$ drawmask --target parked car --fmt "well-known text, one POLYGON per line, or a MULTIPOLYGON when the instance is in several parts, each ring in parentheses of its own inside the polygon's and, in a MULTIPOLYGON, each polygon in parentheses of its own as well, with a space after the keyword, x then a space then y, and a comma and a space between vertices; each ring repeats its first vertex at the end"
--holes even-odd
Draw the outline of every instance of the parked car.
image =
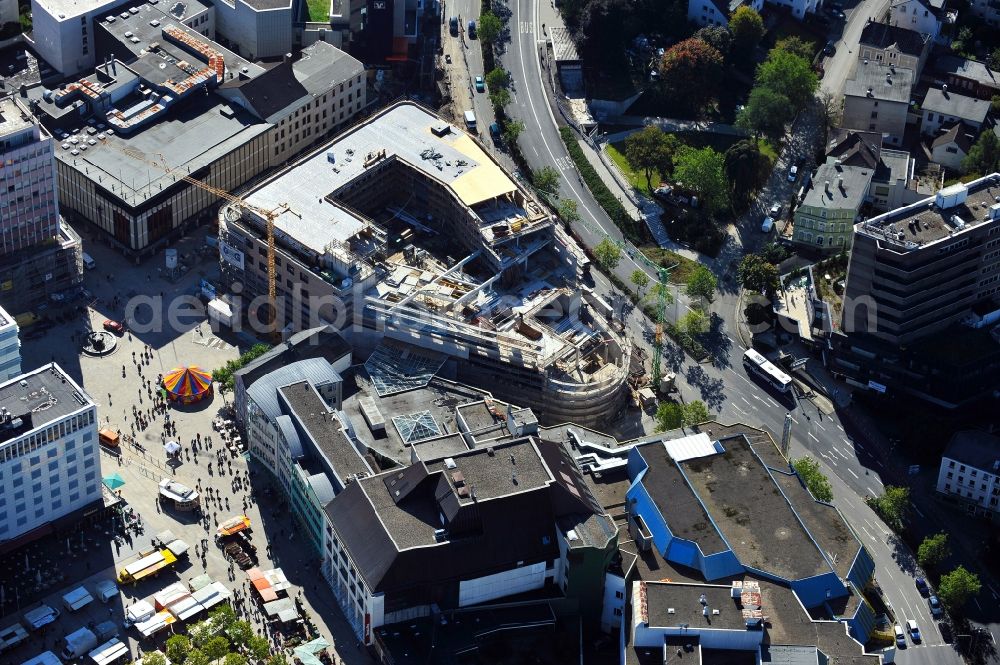
POLYGON ((793 165, 790 169, 788 175, 788 180, 791 182, 796 182, 798 175, 798 165, 793 165))
POLYGON ((829 56, 833 56, 836 52, 836 48, 834 42, 828 41, 823 50, 824 55, 829 56))
POLYGON ((901 648, 905 648, 907 645, 905 633, 900 625, 896 624, 893 629, 897 647, 901 648))
POLYGON ((918 644, 922 641, 922 637, 918 626, 916 621, 912 619, 906 621, 906 630, 909 635, 911 640, 916 644, 918 644))
POLYGON ((477 92, 481 93, 485 92, 485 85, 483 77, 477 75, 474 80, 474 85, 477 92))
POLYGON ((931 614, 933 618, 937 619, 943 616, 943 608, 937 596, 932 594, 928 599, 928 603, 931 614))
POLYGON ((445 57, 445 61, 447 64, 451 64, 452 62, 452 58, 450 54, 446 54, 445 57))
POLYGON ((494 142, 498 143, 502 137, 501 130, 498 123, 494 122, 490 124, 489 130, 494 142))
POLYGON ((951 626, 947 621, 940 621, 938 625, 942 638, 945 643, 951 643, 953 638, 951 626))
POLYGON ((124 325, 120 322, 112 320, 105 320, 103 324, 103 328, 108 331, 116 334, 120 335, 124 334, 125 329, 124 325))
POLYGON ((779 203, 776 203, 771 206, 768 215, 769 216, 776 220, 780 218, 783 210, 783 205, 779 203))
POLYGON ((924 577, 919 577, 915 579, 915 585, 918 591, 922 596, 926 597, 930 595, 930 591, 928 585, 924 577))
POLYGON ((773 230, 774 226, 774 220, 771 216, 766 216, 762 222, 761 231, 764 233, 769 233, 773 230))

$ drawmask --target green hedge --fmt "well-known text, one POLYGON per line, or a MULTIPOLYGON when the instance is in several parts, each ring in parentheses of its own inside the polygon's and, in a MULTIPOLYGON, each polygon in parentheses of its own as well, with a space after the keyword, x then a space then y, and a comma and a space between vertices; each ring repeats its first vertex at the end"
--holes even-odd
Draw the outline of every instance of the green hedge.
POLYGON ((618 199, 610 190, 587 159, 582 149, 579 145, 572 129, 568 127, 560 127, 560 134, 569 153, 584 182, 598 203, 629 240, 636 244, 640 244, 646 241, 643 225, 631 217, 618 199))

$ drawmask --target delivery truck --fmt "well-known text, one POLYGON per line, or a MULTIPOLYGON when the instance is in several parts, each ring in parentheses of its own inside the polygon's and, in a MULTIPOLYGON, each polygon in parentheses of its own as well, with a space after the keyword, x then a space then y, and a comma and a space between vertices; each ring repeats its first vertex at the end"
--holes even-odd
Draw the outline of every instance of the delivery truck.
POLYGON ((26 612, 23 616, 27 625, 30 630, 37 630, 48 624, 52 623, 58 618, 60 614, 59 610, 44 604, 39 607, 26 612))
POLYGON ((187 546, 180 541, 174 541, 183 545, 183 551, 172 543, 167 547, 157 550, 140 554, 140 558, 136 561, 125 566, 119 573, 117 580, 119 584, 135 584, 144 579, 158 574, 164 569, 172 567, 176 563, 178 553, 186 552, 187 546))
POLYGON ((95 633, 87 627, 83 627, 69 634, 64 638, 65 646, 60 654, 64 660, 71 660, 82 657, 95 648, 98 644, 98 639, 95 633))
POLYGON ((0 630, 0 652, 6 651, 15 647, 24 641, 28 638, 28 633, 19 622, 0 630))

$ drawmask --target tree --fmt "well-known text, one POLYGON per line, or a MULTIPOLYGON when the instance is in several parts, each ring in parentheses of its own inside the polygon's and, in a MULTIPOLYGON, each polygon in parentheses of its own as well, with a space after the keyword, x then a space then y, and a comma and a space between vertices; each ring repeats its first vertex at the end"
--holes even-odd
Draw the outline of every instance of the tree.
POLYGON ((669 304, 673 302, 673 296, 668 285, 659 282, 655 282, 649 292, 647 298, 653 302, 658 302, 661 297, 662 296, 666 304, 669 304))
POLYGON ((808 60, 784 50, 778 49, 772 49, 769 53, 767 59, 758 67, 755 85, 785 95, 796 109, 801 108, 812 98, 818 87, 818 78, 808 60))
POLYGON ((270 645, 268 641, 265 637, 259 635, 255 635, 251 637, 247 646, 250 657, 255 661, 260 663, 266 660, 270 653, 270 645))
POLYGON ((559 200, 557 207, 557 214, 559 218, 563 220, 567 227, 579 221, 580 217, 576 200, 565 198, 559 200))
POLYGON ((511 93, 505 88, 499 88, 490 90, 489 97, 495 109, 498 110, 505 108, 511 101, 511 93))
POLYGON ((726 27, 709 25, 702 28, 695 32, 693 37, 702 40, 720 52, 724 57, 729 54, 732 46, 733 36, 726 27))
POLYGON ((174 635, 167 639, 165 645, 167 658, 173 663, 182 663, 192 649, 191 639, 184 635, 174 635))
POLYGON ((656 430, 660 432, 668 431, 681 428, 684 424, 684 413, 682 405, 670 402, 661 402, 658 407, 654 417, 656 422, 656 430))
POLYGON ((228 361, 224 367, 217 369, 213 372, 213 381, 220 383, 220 391, 224 392, 228 391, 231 392, 234 388, 234 373, 241 368, 267 352, 272 348, 268 344, 259 343, 253 345, 237 359, 228 361))
POLYGON ((513 119, 509 119, 504 123, 504 127, 502 135, 503 140, 508 146, 516 144, 518 138, 526 127, 522 121, 513 119))
POLYGON ((487 11, 480 16, 477 28, 478 35, 481 40, 487 43, 493 43, 499 36, 503 28, 503 24, 500 18, 495 15, 492 11, 487 11))
POLYGON ((223 657, 230 651, 230 645, 229 641, 226 637, 219 635, 215 635, 204 643, 201 649, 208 658, 213 661, 223 657))
POLYGON ((594 59, 614 62, 620 60, 625 49, 627 36, 626 24, 631 23, 633 12, 630 0, 586 0, 580 17, 578 34, 582 37, 583 56, 584 60, 594 59))
POLYGON ((685 287, 685 292, 689 297, 703 300, 709 303, 713 301, 715 292, 717 287, 717 280, 713 273, 705 265, 699 265, 691 274, 688 278, 685 287))
POLYGON ((936 534, 925 537, 918 548, 917 557, 920 566, 924 568, 935 568, 944 561, 951 555, 951 549, 948 543, 948 533, 941 532, 936 534))
POLYGON ((765 261, 761 256, 754 254, 748 254, 743 257, 738 267, 738 276, 744 289, 764 294, 769 298, 773 298, 777 292, 779 284, 777 267, 765 261))
POLYGON ((773 138, 780 137, 784 132, 785 124, 792 119, 794 111, 787 96, 779 92, 766 87, 756 86, 751 91, 747 102, 737 115, 736 125, 750 131, 755 139, 762 135, 773 138))
POLYGON ((782 50, 797 56, 807 61, 811 61, 815 53, 815 43, 811 41, 807 41, 797 36, 789 36, 776 41, 774 48, 782 50))
POLYGON ((886 485, 882 495, 866 497, 866 502, 881 519, 894 530, 899 531, 903 529, 903 522, 909 506, 909 489, 905 487, 886 485))
POLYGON ((827 477, 820 471, 818 462, 814 459, 810 457, 802 457, 792 461, 792 466, 812 495, 816 500, 828 503, 832 502, 833 498, 832 487, 827 477))
POLYGON ((742 207, 748 204, 751 196, 766 180, 770 165, 768 160, 760 151, 755 141, 747 140, 742 140, 736 142, 727 149, 724 156, 724 168, 732 201, 742 207))
POLYGON ((233 646, 238 649, 244 647, 248 644, 250 639, 254 634, 252 625, 247 621, 234 621, 227 632, 233 646))
POLYGON ((640 290, 646 287, 650 281, 648 276, 642 269, 635 269, 630 276, 630 282, 636 286, 636 296, 640 296, 640 290))
POLYGON ((687 188, 696 192, 704 205, 711 212, 720 212, 725 206, 728 199, 727 195, 728 189, 724 173, 725 160, 722 154, 709 147, 698 149, 686 147, 678 151, 675 159, 674 178, 687 188))
POLYGON ((167 665, 167 660, 163 653, 159 651, 154 651, 143 654, 142 661, 143 665, 167 665))
POLYGON ((760 14, 749 6, 744 5, 737 8, 729 20, 729 29, 732 34, 734 56, 746 58, 748 62, 753 62, 752 55, 764 34, 764 25, 760 14))
POLYGON ((1000 140, 993 131, 986 131, 981 134, 963 161, 962 166, 966 171, 983 174, 995 172, 1000 166, 1000 140))
POLYGON ((675 100, 692 110, 700 110, 704 105, 716 92, 723 70, 723 57, 719 51, 700 39, 689 38, 674 45, 665 52, 659 64, 660 81, 666 92, 677 96, 675 100))
POLYGON ((955 613, 963 607, 967 601, 979 594, 981 587, 981 582, 978 576, 960 565, 952 571, 942 576, 938 584, 937 595, 942 604, 951 612, 955 613))
POLYGON ((558 171, 552 167, 546 166, 532 172, 532 181, 535 187, 543 193, 552 194, 557 190, 560 176, 558 171))
POLYGON ((695 400, 684 405, 682 410, 683 412, 683 420, 684 426, 691 426, 706 422, 711 418, 710 414, 706 405, 701 400, 695 400))
POLYGON ((606 237, 593 249, 597 262, 608 271, 613 270, 617 266, 621 259, 621 250, 619 246, 606 237))
POLYGON ((223 661, 224 665, 247 665, 247 659, 243 655, 236 653, 230 653, 225 656, 223 661))
POLYGON ((182 665, 209 665, 212 661, 200 648, 193 648, 188 654, 182 665))
POLYGON ((653 186, 651 180, 653 172, 668 173, 672 170, 672 159, 678 145, 677 138, 664 132, 656 125, 647 125, 642 130, 633 133, 626 138, 624 144, 624 154, 630 165, 644 173, 647 185, 651 190, 653 186))
POLYGON ((987 59, 987 64, 990 69, 995 71, 1000 69, 1000 46, 992 50, 987 59))
POLYGON ((270 656, 266 661, 266 665, 288 665, 287 660, 283 654, 277 653, 270 656))
POLYGON ((206 620, 193 624, 188 630, 188 635, 192 640, 194 647, 201 648, 216 635, 216 629, 211 621, 206 620))
POLYGON ((688 335, 693 337, 707 332, 709 325, 708 317, 701 311, 697 309, 692 309, 682 316, 678 322, 678 328, 688 335))
POLYGON ((225 604, 220 606, 210 614, 213 626, 217 627, 218 631, 226 632, 236 623, 237 617, 231 605, 225 604))
POLYGON ((491 90, 508 87, 510 80, 509 73, 500 67, 496 67, 485 75, 485 82, 491 90))

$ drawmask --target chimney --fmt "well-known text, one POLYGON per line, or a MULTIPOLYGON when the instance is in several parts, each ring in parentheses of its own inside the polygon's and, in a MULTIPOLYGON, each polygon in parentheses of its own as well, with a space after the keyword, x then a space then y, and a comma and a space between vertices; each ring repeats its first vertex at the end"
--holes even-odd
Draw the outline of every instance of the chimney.
POLYGON ((948 88, 947 84, 943 84, 942 87, 942 92, 945 97, 948 97, 948 88))
POLYGON ((290 53, 285 53, 283 57, 283 62, 286 64, 290 63, 292 59, 292 54, 290 53))
POLYGON ((838 187, 840 190, 844 190, 844 181, 842 176, 838 178, 838 187))
POLYGON ((827 180, 825 182, 825 192, 829 193, 830 191, 830 182, 831 181, 827 180))

